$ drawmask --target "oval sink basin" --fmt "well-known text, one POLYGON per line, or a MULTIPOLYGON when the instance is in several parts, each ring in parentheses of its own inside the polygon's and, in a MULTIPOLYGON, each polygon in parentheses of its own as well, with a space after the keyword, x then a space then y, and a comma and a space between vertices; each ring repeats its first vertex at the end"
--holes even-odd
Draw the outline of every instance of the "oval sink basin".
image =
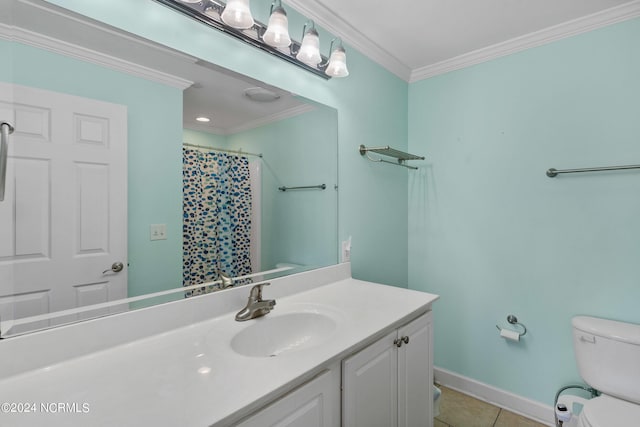
POLYGON ((327 340, 337 330, 337 323, 330 317, 324 314, 315 312, 296 312, 280 314, 271 313, 264 317, 255 319, 255 323, 239 332, 231 339, 231 347, 237 353, 251 357, 274 357, 286 352, 305 349, 316 346, 327 340))

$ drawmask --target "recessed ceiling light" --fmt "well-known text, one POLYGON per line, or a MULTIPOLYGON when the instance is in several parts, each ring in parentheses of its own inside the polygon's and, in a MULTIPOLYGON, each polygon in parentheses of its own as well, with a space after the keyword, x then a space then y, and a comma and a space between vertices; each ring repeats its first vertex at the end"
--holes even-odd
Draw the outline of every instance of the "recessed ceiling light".
POLYGON ((280 95, 276 93, 261 87, 253 87, 245 90, 244 93, 245 96, 250 99, 257 102, 272 102, 278 100, 280 97, 280 95))
POLYGON ((210 118, 202 116, 196 118, 196 121, 203 122, 210 122, 210 118))

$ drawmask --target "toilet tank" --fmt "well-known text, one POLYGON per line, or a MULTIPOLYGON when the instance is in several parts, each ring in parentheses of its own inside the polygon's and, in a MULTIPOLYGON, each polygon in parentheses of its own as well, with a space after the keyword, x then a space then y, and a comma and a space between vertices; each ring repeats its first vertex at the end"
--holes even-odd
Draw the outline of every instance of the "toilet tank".
POLYGON ((586 316, 577 316, 572 319, 573 331, 573 342, 578 368, 581 376, 587 384, 603 393, 636 403, 640 403, 640 325, 632 324, 586 316))

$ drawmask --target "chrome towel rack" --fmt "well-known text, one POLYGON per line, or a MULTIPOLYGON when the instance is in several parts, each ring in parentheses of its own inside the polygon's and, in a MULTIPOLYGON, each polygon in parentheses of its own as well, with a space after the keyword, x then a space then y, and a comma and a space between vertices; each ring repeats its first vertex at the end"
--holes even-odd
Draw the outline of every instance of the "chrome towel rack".
POLYGON ((9 123, 5 121, 0 121, 0 201, 4 201, 5 190, 6 182, 7 168, 8 146, 8 141, 9 135, 14 132, 14 127, 9 123))
POLYGON ((290 187, 282 186, 278 188, 279 190, 283 192, 291 190, 299 190, 312 189, 316 189, 325 190, 326 188, 326 184, 319 184, 321 185, 302 186, 290 187))
POLYGON ((625 165, 621 166, 617 166, 599 167, 589 168, 569 169, 565 169, 559 170, 551 168, 546 171, 546 175, 551 178, 555 177, 559 174, 572 173, 595 172, 604 171, 623 170, 636 169, 640 169, 640 165, 625 165))
POLYGON ((426 157, 411 154, 394 149, 388 146, 380 147, 366 147, 363 145, 359 145, 359 152, 362 156, 366 156, 371 162, 382 162, 405 167, 409 169, 419 169, 416 167, 405 164, 405 161, 410 160, 424 160, 426 157), (397 159, 396 163, 382 158, 374 158, 369 155, 368 152, 372 152, 397 159))

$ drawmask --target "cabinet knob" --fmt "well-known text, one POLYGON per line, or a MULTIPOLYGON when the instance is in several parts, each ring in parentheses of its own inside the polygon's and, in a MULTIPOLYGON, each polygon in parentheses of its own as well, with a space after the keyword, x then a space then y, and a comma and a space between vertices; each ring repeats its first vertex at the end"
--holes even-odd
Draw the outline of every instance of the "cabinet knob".
POLYGON ((402 346, 403 343, 408 344, 409 342, 409 338, 408 336, 404 336, 394 340, 394 342, 393 342, 398 348, 402 346))

